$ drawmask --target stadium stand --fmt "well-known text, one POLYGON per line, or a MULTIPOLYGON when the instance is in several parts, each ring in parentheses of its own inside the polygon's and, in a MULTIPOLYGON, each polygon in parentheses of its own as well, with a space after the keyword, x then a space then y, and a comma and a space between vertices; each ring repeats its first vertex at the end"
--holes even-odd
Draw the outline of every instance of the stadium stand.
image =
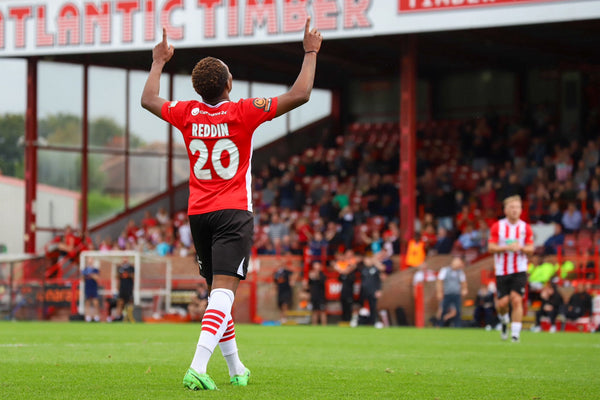
MULTIPOLYGON (((418 220, 415 225, 426 241, 429 254, 435 255, 438 228, 446 228, 452 241, 451 254, 464 254, 471 263, 485 256, 488 231, 491 222, 501 214, 501 200, 511 194, 520 194, 525 200, 524 218, 542 227, 553 221, 564 225, 563 217, 569 204, 574 204, 582 219, 579 227, 568 231, 558 257, 576 258, 574 274, 580 279, 598 279, 596 255, 600 236, 600 141, 598 137, 599 117, 591 111, 582 125, 577 140, 571 140, 559 126, 558 118, 545 103, 535 104, 519 104, 520 111, 498 115, 491 109, 484 112, 478 109, 476 118, 423 118, 417 123, 416 168, 418 220), (468 248, 458 240, 468 224, 473 226, 472 239, 478 244, 468 248)), ((326 140, 311 143, 309 147, 294 146, 295 153, 255 165, 253 178, 256 219, 255 244, 259 255, 304 255, 308 244, 317 230, 323 233, 329 258, 342 246, 363 251, 372 247, 373 238, 379 237, 394 258, 393 272, 403 268, 405 264, 399 256, 401 246, 397 232, 399 209, 399 124, 397 120, 376 115, 362 114, 360 118, 330 132, 326 140), (275 214, 290 230, 277 244, 269 236, 269 225, 275 214)), ((185 224, 185 210, 168 217, 138 215, 119 236, 93 237, 94 248, 130 250, 187 256, 192 250, 185 224)), ((67 255, 52 261, 45 278, 68 277, 78 271, 66 268, 77 255, 77 249, 72 249, 67 255)), ((593 85, 594 75, 590 74, 590 85, 582 89, 591 109, 598 106, 597 84, 593 85)), ((57 255, 48 250, 50 258, 57 255)))
MULTIPOLYGON (((425 237, 430 258, 435 255, 436 232, 448 216, 449 234, 454 243, 450 253, 463 255, 474 265, 485 256, 490 223, 501 214, 501 199, 510 194, 521 194, 525 201, 525 217, 534 224, 560 223, 569 202, 574 202, 582 215, 581 228, 565 235, 564 244, 558 254, 558 266, 567 259, 574 260, 575 268, 570 278, 597 282, 600 203, 598 139, 566 143, 553 132, 551 125, 533 128, 529 123, 497 118, 423 121, 418 124, 417 158, 418 229, 425 237), (474 227, 474 237, 480 244, 474 248, 464 248, 458 239, 468 223, 474 227), (500 156, 490 149, 504 149, 500 156)), ((286 160, 272 160, 256 169, 253 179, 256 220, 255 243, 257 254, 331 259, 343 246, 363 251, 371 248, 371 238, 378 236, 394 264, 388 272, 397 271, 403 267, 403 260, 399 258, 398 217, 398 186, 397 122, 353 122, 327 146, 319 145, 303 149, 286 160), (269 236, 269 224, 275 214, 288 228, 289 233, 275 244, 269 236), (317 230, 323 234, 324 254, 311 254, 309 244, 317 230)), ((131 220, 119 237, 94 238, 96 248, 156 252, 162 246, 164 254, 187 257, 192 251, 184 210, 166 218, 162 209, 156 216, 148 215, 139 221, 131 220)), ((55 262, 47 274, 62 274, 66 272, 55 262)), ((475 283, 484 283, 479 269, 473 273, 475 283)), ((334 271, 327 271, 329 279, 335 277, 334 271)))

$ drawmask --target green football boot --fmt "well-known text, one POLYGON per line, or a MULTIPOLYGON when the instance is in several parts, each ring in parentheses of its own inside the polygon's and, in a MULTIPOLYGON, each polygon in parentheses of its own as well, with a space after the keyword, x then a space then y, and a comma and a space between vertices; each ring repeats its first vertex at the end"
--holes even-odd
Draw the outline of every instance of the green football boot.
POLYGON ((246 367, 244 374, 240 375, 234 375, 234 376, 230 378, 230 383, 235 386, 247 386, 250 378, 251 373, 249 369, 247 368, 246 367))
POLYGON ((200 374, 190 368, 186 373, 183 379, 183 386, 191 390, 217 390, 217 386, 208 374, 200 374))

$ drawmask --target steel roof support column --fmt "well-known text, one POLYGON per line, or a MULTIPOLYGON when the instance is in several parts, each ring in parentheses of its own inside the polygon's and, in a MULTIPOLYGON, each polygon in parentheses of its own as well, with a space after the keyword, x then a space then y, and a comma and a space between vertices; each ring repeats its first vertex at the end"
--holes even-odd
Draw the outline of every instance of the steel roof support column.
POLYGON ((131 70, 128 70, 126 76, 125 99, 125 110, 126 116, 125 120, 124 155, 124 185, 123 189, 124 195, 124 209, 125 211, 129 210, 129 188, 130 184, 129 179, 130 153, 130 120, 131 116, 130 107, 130 80, 131 70))
POLYGON ((27 58, 27 105, 25 127, 25 163, 24 167, 25 187, 25 218, 24 253, 35 253, 36 249, 36 209, 37 187, 37 117, 37 68, 38 62, 36 58, 27 58))
POLYGON ((87 231, 88 225, 88 189, 89 185, 88 180, 89 176, 88 173, 89 129, 89 86, 89 65, 85 64, 84 66, 83 85, 83 92, 82 131, 81 168, 81 221, 80 225, 82 236, 87 231))
POLYGON ((402 251, 404 255, 407 242, 413 237, 416 212, 416 99, 416 36, 408 35, 404 38, 401 62, 400 89, 400 190, 400 226, 402 251))
MULTIPOLYGON (((166 183, 168 195, 168 211, 170 215, 174 215, 175 209, 174 211, 175 206, 173 182, 173 169, 174 143, 173 136, 175 133, 172 125, 167 123, 168 140, 168 144, 167 169, 167 181, 166 183)), ((172 72, 169 76, 169 99, 174 99, 174 84, 175 82, 174 77, 176 76, 172 72)))

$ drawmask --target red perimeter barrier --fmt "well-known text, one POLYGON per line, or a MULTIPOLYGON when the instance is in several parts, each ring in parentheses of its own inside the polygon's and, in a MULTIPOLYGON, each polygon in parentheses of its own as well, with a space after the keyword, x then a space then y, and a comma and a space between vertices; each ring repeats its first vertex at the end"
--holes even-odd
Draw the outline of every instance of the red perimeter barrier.
POLYGON ((420 282, 415 285, 414 289, 415 307, 415 326, 418 328, 422 328, 425 326, 424 295, 424 289, 423 284, 424 283, 420 282))
MULTIPOLYGON (((251 288, 250 292, 249 301, 249 315, 251 323, 259 323, 257 316, 257 282, 258 278, 257 273, 257 267, 253 267, 251 272, 250 281, 251 288)), ((257 255, 257 251, 255 247, 252 247, 252 260, 258 260, 257 255)))

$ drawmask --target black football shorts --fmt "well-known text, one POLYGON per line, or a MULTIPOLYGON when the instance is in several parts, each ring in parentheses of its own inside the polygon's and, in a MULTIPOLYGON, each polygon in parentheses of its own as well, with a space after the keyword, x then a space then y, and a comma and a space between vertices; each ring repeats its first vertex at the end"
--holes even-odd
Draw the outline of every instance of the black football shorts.
POLYGON ((502 276, 496 276, 497 295, 498 299, 508 295, 513 291, 523 296, 525 293, 525 289, 527 282, 527 272, 520 272, 502 276))
POLYGON ((213 275, 227 275, 237 277, 242 280, 246 277, 251 249, 253 242, 253 215, 250 211, 228 209, 202 214, 189 216, 191 230, 197 255, 197 259, 200 275, 206 279, 208 285, 212 285, 213 275))

